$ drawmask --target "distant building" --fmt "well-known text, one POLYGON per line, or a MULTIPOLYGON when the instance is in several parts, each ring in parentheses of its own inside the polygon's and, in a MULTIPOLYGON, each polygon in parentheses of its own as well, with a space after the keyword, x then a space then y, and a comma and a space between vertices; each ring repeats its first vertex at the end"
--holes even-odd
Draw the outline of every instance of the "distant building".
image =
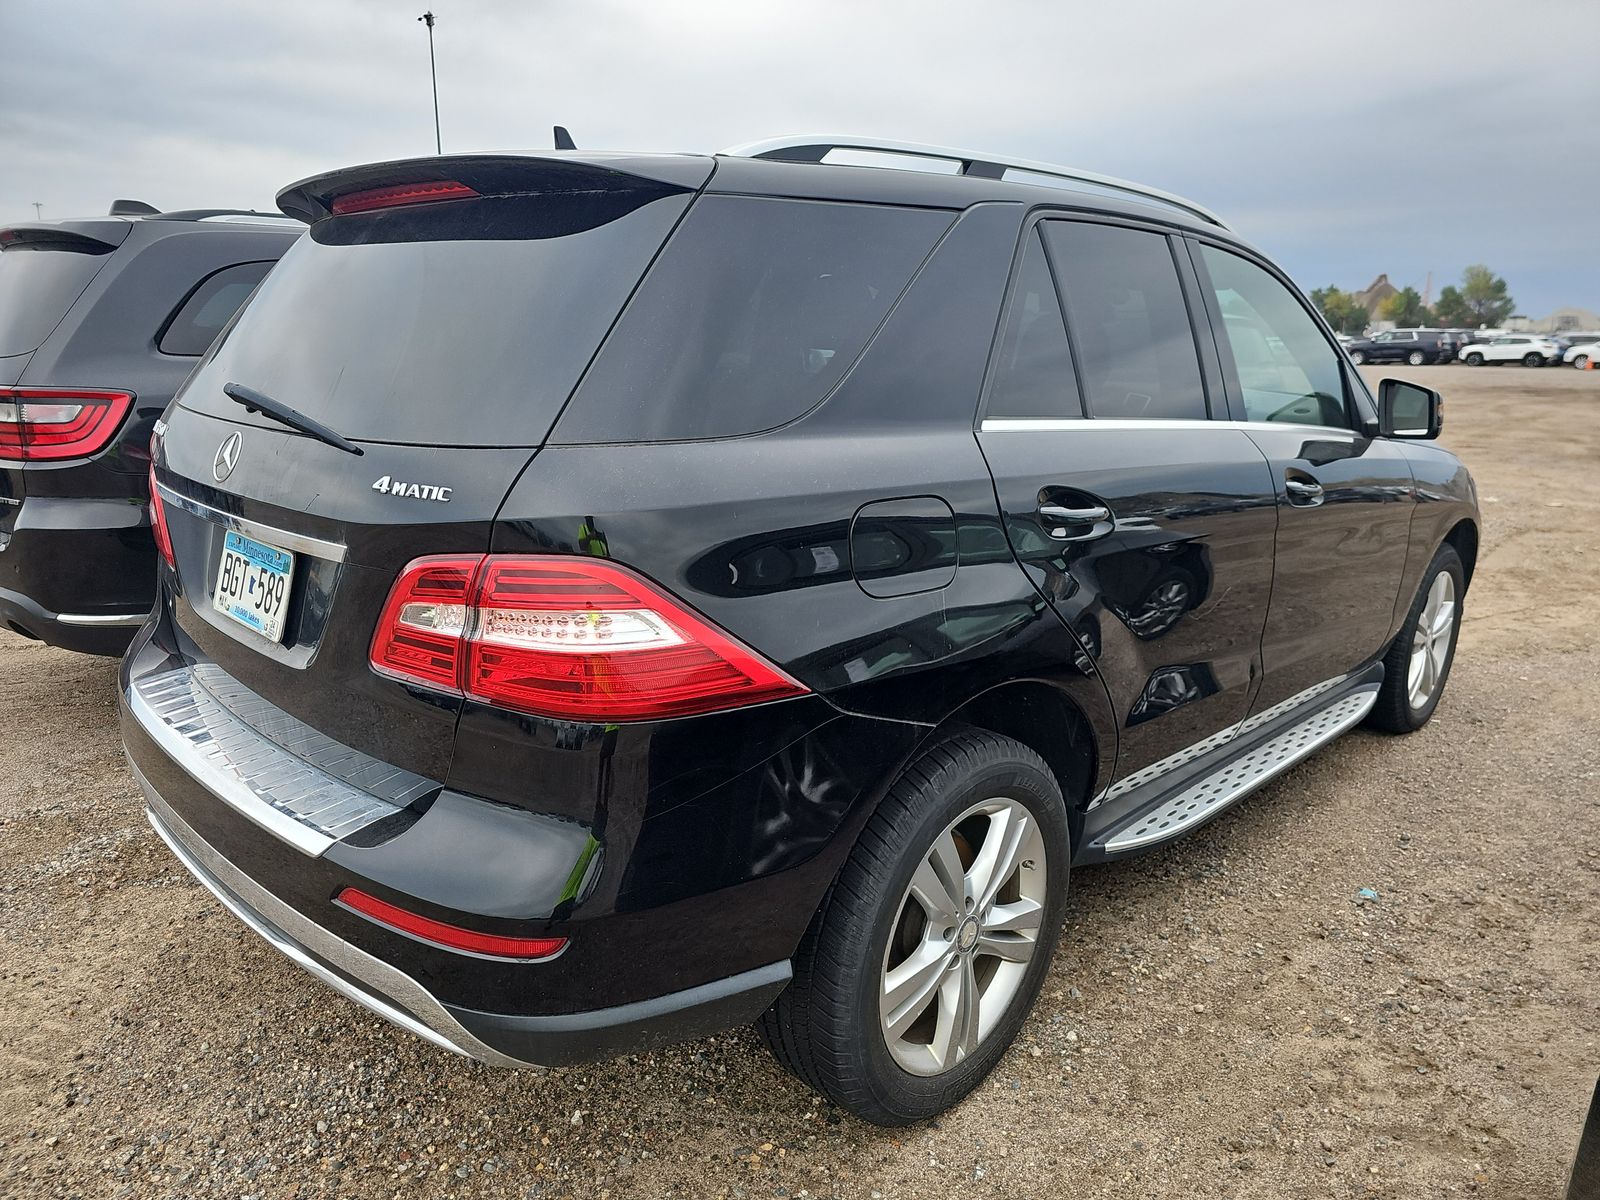
POLYGON ((1592 311, 1576 307, 1562 307, 1543 318, 1535 319, 1522 316, 1513 316, 1506 321, 1507 329, 1519 332, 1558 334, 1569 331, 1600 331, 1600 315, 1592 311))
POLYGON ((1379 275, 1367 289, 1353 293, 1355 299, 1364 306, 1370 318, 1376 318, 1380 305, 1389 297, 1398 294, 1399 290, 1390 282, 1386 273, 1379 275))

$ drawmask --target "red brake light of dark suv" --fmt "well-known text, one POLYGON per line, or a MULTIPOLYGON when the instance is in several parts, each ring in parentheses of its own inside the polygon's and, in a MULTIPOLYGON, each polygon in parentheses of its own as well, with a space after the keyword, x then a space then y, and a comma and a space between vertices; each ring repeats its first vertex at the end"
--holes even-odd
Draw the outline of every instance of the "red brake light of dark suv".
POLYGON ((334 198, 329 206, 333 215, 340 215, 447 200, 472 198, 481 194, 472 188, 456 181, 428 181, 375 188, 352 192, 334 198))
POLYGON ((102 451, 110 442, 133 404, 131 392, 20 387, 0 389, 0 460, 28 462, 55 461, 87 457, 102 451))
POLYGON ((154 460, 149 468, 149 492, 150 496, 149 513, 152 534, 159 554, 169 567, 176 568, 175 556, 166 520, 164 507, 157 485, 154 460))
POLYGON ((370 663, 381 674, 516 711, 590 723, 648 720, 699 714, 805 694, 805 687, 645 579, 616 564, 592 559, 549 555, 430 556, 409 563, 391 590, 372 643, 370 663))

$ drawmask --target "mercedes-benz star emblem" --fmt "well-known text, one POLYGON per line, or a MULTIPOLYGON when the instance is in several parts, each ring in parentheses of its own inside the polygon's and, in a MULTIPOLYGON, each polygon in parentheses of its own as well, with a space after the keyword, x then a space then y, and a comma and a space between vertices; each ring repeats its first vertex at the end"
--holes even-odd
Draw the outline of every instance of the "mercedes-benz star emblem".
POLYGON ((240 433, 234 432, 222 443, 216 455, 213 466, 214 478, 219 482, 224 481, 231 473, 239 459, 242 439, 240 433))

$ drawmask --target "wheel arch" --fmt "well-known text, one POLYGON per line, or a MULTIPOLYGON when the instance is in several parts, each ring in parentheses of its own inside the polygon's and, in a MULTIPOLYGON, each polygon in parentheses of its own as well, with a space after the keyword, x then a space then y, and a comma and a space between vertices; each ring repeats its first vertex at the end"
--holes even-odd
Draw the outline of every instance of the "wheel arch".
POLYGON ((967 700, 940 723, 918 749, 918 753, 937 738, 958 728, 979 728, 1014 739, 1040 755, 1054 775, 1065 801, 1072 836, 1076 844, 1099 770, 1101 753, 1091 720, 1065 691, 1040 680, 1018 680, 1002 683, 967 700))
POLYGON ((1479 533, 1476 523, 1469 518, 1463 518, 1450 529, 1442 540, 1442 544, 1451 545, 1462 560, 1465 585, 1470 586, 1474 571, 1479 547, 1479 533))

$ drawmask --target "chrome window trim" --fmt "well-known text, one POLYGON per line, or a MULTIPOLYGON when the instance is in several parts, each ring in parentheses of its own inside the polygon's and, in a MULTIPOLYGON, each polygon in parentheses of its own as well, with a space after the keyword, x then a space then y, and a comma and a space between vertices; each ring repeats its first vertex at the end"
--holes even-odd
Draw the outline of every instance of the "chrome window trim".
POLYGON ((159 482, 155 485, 164 503, 169 503, 203 519, 214 522, 234 531, 269 543, 277 547, 307 554, 330 561, 343 563, 347 552, 345 545, 294 532, 283 530, 226 512, 188 497, 159 482))
POLYGON ((1069 431, 1098 429, 1124 432, 1136 430, 1162 429, 1169 430, 1235 429, 1247 432, 1300 431, 1324 433, 1339 433, 1355 438, 1363 436, 1346 426, 1327 426, 1280 422, 1243 421, 1227 419, 1168 418, 1130 419, 1103 419, 1088 418, 1022 418, 983 418, 978 431, 987 433, 1069 431))

